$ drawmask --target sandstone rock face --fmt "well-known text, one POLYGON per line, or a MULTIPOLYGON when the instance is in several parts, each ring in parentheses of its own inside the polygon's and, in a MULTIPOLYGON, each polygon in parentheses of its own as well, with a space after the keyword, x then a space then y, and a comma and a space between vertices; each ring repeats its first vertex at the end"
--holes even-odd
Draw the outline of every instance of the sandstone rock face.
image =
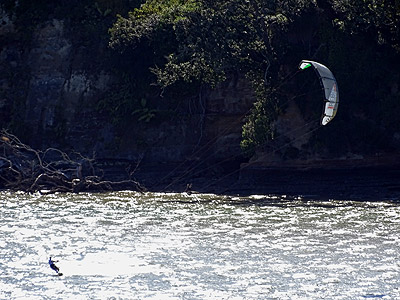
MULTIPOLYGON (((11 107, 13 103, 11 94, 8 91, 12 90, 14 75, 15 77, 15 70, 18 66, 21 59, 21 54, 18 48, 14 43, 11 42, 5 47, 0 44, 0 120, 4 120, 9 121, 9 117, 11 107)), ((13 16, 11 16, 5 11, 0 7, 0 41, 6 40, 15 33, 15 27, 13 21, 13 16)))
POLYGON ((175 118, 157 125, 141 128, 142 124, 131 123, 132 128, 127 128, 126 132, 121 139, 121 146, 119 155, 132 159, 144 155, 144 161, 155 163, 178 163, 184 161, 195 162, 206 161, 210 162, 224 160, 238 160, 241 156, 240 144, 242 127, 245 115, 249 110, 254 100, 250 87, 245 80, 232 77, 216 89, 212 90, 206 89, 202 90, 196 98, 187 101, 192 101, 184 117, 175 118), (147 145, 145 149, 141 148, 136 139, 140 136, 146 140, 147 145))
POLYGON ((15 29, 14 23, 12 19, 14 18, 11 16, 5 11, 0 7, 0 37, 3 36, 14 33, 15 29))
MULTIPOLYGON (((202 89, 197 99, 191 99, 184 117, 179 117, 154 125, 139 123, 132 116, 132 123, 127 125, 125 132, 116 137, 116 129, 111 120, 96 108, 99 100, 110 88, 115 78, 106 70, 84 68, 84 61, 92 58, 86 47, 74 41, 63 20, 53 19, 35 27, 29 44, 8 41, 0 52, 0 70, 4 71, 12 66, 18 71, 18 80, 12 77, 0 77, 0 84, 8 96, 0 97, 0 114, 6 115, 15 98, 17 90, 24 113, 18 121, 28 130, 27 141, 33 147, 42 148, 52 146, 67 146, 81 152, 90 154, 96 152, 97 157, 113 157, 134 160, 144 157, 144 161, 156 163, 163 162, 177 163, 183 160, 198 160, 206 158, 212 161, 231 157, 235 160, 240 154, 241 127, 245 115, 249 110, 254 100, 251 89, 245 80, 238 75, 233 76, 214 90, 202 89)), ((6 25, 1 27, 0 36, 10 34, 14 29, 12 19, 2 12, 0 18, 6 25)))
MULTIPOLYGON (((42 144, 41 137, 48 130, 53 130, 65 126, 65 130, 74 124, 77 110, 80 110, 82 104, 90 102, 96 95, 97 90, 104 91, 107 87, 109 76, 105 74, 88 74, 86 70, 72 69, 73 60, 76 59, 74 46, 65 33, 65 26, 63 21, 55 19, 36 29, 34 33, 32 46, 28 54, 27 65, 30 70, 30 79, 26 101, 26 121, 29 125, 32 131, 32 138, 31 143, 40 145, 42 144)), ((66 132, 59 132, 60 136, 66 134, 66 132)))
POLYGON ((217 160, 230 158, 231 156, 233 161, 238 158, 241 154, 240 144, 242 128, 246 114, 248 114, 252 105, 255 100, 255 97, 249 83, 238 75, 230 78, 216 89, 209 92, 207 96, 207 111, 208 113, 206 127, 206 134, 209 140, 214 140, 211 150, 217 160))
MULTIPOLYGON (((122 130, 116 126, 110 116, 99 110, 98 105, 104 95, 112 89, 116 79, 112 72, 101 65, 95 66, 97 61, 102 61, 101 50, 93 55, 88 46, 80 43, 74 37, 65 21, 56 19, 49 20, 33 28, 32 37, 29 42, 18 40, 13 17, 0 9, 0 127, 12 123, 14 127, 21 127, 26 135, 24 140, 34 148, 65 147, 89 155, 96 153, 96 158, 113 158, 137 161, 158 166, 168 163, 177 164, 187 161, 193 162, 206 160, 211 164, 220 161, 226 161, 236 165, 243 161, 240 145, 243 121, 255 101, 254 93, 248 82, 239 74, 233 74, 215 89, 202 88, 196 97, 185 100, 187 107, 180 108, 180 116, 152 123, 138 122, 136 116, 122 130), (11 116, 11 110, 18 110, 19 114, 11 116)), ((278 148, 283 144, 290 143, 291 156, 283 157, 282 153, 272 151, 258 152, 251 160, 251 164, 266 167, 284 167, 305 168, 309 166, 324 167, 328 164, 342 165, 342 161, 349 161, 351 155, 332 161, 323 160, 314 153, 303 151, 310 141, 313 124, 308 124, 295 102, 289 102, 284 113, 277 119, 274 125, 282 141, 278 148), (296 156, 302 151, 306 154, 301 157, 296 156)), ((399 85, 395 81, 391 87, 392 97, 398 97, 399 85)), ((153 95, 158 104, 169 100, 153 95)), ((400 145, 400 133, 393 137, 400 145)), ((105 47, 104 41, 98 48, 105 47)), ((98 45, 91 45, 94 49, 98 45)))
POLYGON ((2 23, 0 35, 4 45, 0 51, 0 115, 5 124, 10 122, 17 123, 26 133, 26 140, 34 147, 63 146, 68 145, 81 151, 87 152, 86 146, 90 145, 91 150, 98 139, 113 138, 112 134, 102 133, 102 127, 106 132, 110 132, 110 125, 103 120, 99 121, 94 108, 99 96, 107 90, 112 79, 111 75, 104 71, 95 72, 80 67, 79 62, 85 60, 89 54, 79 45, 74 44, 63 20, 53 19, 35 27, 29 44, 12 37, 16 34, 12 18, 3 11, 0 11, 0 19, 2 23), (11 118, 9 112, 17 108, 19 115, 11 118), (90 116, 82 117, 87 111, 91 111, 90 116), (86 143, 79 143, 83 138, 86 143), (99 129, 98 123, 102 124, 99 129))

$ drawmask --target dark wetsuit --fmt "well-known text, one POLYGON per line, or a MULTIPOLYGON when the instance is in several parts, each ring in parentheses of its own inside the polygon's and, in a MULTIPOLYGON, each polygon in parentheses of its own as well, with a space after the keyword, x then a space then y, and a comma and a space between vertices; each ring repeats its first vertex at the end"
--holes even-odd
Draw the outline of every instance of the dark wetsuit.
POLYGON ((53 261, 50 256, 49 262, 50 268, 57 272, 58 273, 59 273, 59 269, 55 264, 56 261, 53 261))

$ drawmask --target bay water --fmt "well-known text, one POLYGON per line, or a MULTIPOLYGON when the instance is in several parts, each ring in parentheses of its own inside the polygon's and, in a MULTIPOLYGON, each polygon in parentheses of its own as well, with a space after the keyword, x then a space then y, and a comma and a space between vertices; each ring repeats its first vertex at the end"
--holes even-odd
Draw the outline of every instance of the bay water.
POLYGON ((98 194, 58 194, 48 195, 6 192, 0 192, 0 299, 308 299, 400 299, 400 204, 388 202, 316 201, 278 196, 255 195, 247 197, 222 196, 210 194, 176 194, 121 192, 98 194), (50 256, 57 261, 63 276, 57 276, 47 263, 50 256))

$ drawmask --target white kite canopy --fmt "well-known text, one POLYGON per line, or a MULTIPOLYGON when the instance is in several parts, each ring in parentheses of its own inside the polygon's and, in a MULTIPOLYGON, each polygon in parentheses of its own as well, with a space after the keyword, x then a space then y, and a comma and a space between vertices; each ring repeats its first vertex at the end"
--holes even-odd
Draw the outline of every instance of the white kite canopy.
POLYGON ((303 70, 308 68, 312 66, 316 72, 319 77, 321 85, 324 91, 324 100, 325 104, 323 114, 321 120, 321 124, 324 125, 328 124, 336 115, 339 103, 339 94, 337 82, 331 71, 324 65, 314 61, 302 60, 299 66, 299 69, 303 70))

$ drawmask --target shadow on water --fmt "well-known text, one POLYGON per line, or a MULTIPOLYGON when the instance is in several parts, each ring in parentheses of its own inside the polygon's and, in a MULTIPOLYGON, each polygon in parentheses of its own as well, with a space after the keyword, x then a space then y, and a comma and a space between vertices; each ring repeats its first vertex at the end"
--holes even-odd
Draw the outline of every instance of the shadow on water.
POLYGON ((255 169, 250 172, 243 171, 238 178, 230 178, 223 181, 218 181, 216 185, 200 182, 197 184, 193 184, 194 188, 200 188, 196 191, 203 193, 212 192, 216 194, 231 196, 237 195, 243 197, 249 196, 253 194, 268 195, 287 195, 287 197, 311 200, 370 201, 388 201, 400 203, 400 170, 397 168, 388 169, 384 168, 359 168, 361 169, 337 170, 322 170, 318 169, 304 170, 285 170, 263 169, 259 170, 255 169), (202 186, 208 187, 202 190, 202 186))
POLYGON ((374 294, 368 294, 361 297, 369 299, 376 298, 383 298, 387 295, 381 294, 376 295, 374 294))
POLYGON ((381 207, 383 202, 389 205, 398 205, 400 201, 373 201, 351 200, 320 199, 312 197, 297 196, 277 195, 262 195, 236 196, 212 194, 190 193, 179 193, 180 197, 169 198, 165 198, 159 201, 163 203, 171 203, 192 205, 205 204, 217 204, 246 207, 248 206, 271 207, 280 207, 284 208, 291 207, 308 207, 332 209, 358 206, 372 209, 381 207))
MULTIPOLYGON (((400 204, 400 171, 396 168, 391 169, 365 168, 366 169, 344 170, 252 170, 248 175, 245 171, 238 176, 232 176, 223 180, 216 178, 204 178, 188 179, 185 183, 170 186, 170 192, 185 192, 188 183, 193 187, 192 193, 207 194, 214 194, 218 196, 247 198, 253 195, 268 195, 265 200, 247 200, 248 204, 269 205, 281 204, 281 200, 270 200, 275 197, 281 198, 286 194, 285 206, 287 200, 327 201, 334 200, 340 201, 379 202, 383 201, 400 204)), ((165 192, 162 187, 156 187, 151 192, 165 192)), ((186 201, 193 201, 191 198, 186 201)))

